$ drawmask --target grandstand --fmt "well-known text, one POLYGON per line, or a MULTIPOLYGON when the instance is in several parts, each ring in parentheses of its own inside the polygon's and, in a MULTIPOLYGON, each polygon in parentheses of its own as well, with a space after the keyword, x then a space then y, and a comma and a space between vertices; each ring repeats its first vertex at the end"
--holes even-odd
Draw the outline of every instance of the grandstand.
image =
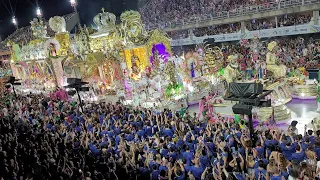
POLYGON ((317 33, 320 29, 319 25, 320 21, 319 17, 320 1, 316 0, 258 0, 254 1, 250 0, 238 0, 234 1, 228 0, 201 0, 197 1, 187 0, 162 0, 158 1, 154 0, 149 0, 140 10, 143 20, 148 30, 159 28, 168 33, 172 40, 171 43, 172 46, 179 46, 197 44, 202 43, 204 39, 211 38, 217 42, 238 41, 244 37, 247 39, 251 39, 255 37, 266 38, 281 36, 307 34, 317 33))

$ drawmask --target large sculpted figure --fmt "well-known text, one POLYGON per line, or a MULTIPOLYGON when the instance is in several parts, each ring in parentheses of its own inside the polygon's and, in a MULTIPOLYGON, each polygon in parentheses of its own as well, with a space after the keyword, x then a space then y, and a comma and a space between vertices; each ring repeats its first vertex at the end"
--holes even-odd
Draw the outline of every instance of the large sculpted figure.
POLYGON ((104 11, 104 8, 102 8, 102 12, 95 16, 93 20, 96 25, 97 25, 98 29, 98 31, 103 32, 110 32, 114 30, 115 29, 115 25, 116 17, 114 14, 107 12, 104 11))
POLYGON ((145 30, 144 26, 142 22, 141 16, 139 12, 130 10, 131 11, 127 11, 121 14, 120 18, 121 22, 121 27, 120 32, 121 30, 121 35, 126 41, 130 41, 135 44, 143 44, 144 41, 147 34, 145 30))
POLYGON ((228 65, 225 69, 224 75, 225 79, 226 80, 228 84, 235 81, 241 77, 240 74, 239 70, 238 69, 239 66, 237 60, 238 59, 237 55, 230 55, 228 58, 229 65, 228 63, 228 65))
POLYGON ((269 51, 266 56, 267 70, 271 72, 272 72, 272 74, 273 78, 278 79, 284 77, 285 77, 286 73, 286 66, 282 65, 279 64, 278 58, 276 54, 277 48, 277 44, 275 41, 268 43, 268 49, 269 51))
POLYGON ((59 16, 55 16, 49 19, 49 25, 52 30, 56 33, 61 33, 66 32, 66 22, 64 18, 59 16))

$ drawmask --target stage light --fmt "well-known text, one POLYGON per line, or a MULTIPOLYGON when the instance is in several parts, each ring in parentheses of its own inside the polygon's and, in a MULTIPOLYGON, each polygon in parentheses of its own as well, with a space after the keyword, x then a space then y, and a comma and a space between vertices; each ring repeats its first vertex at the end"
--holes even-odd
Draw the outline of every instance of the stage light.
POLYGON ((76 0, 70 0, 71 6, 74 7, 78 4, 77 3, 76 0))
POLYGON ((40 7, 37 7, 36 11, 36 15, 39 17, 43 16, 42 15, 40 7))
POLYGON ((18 23, 15 17, 16 16, 13 16, 12 21, 12 23, 16 26, 18 23))

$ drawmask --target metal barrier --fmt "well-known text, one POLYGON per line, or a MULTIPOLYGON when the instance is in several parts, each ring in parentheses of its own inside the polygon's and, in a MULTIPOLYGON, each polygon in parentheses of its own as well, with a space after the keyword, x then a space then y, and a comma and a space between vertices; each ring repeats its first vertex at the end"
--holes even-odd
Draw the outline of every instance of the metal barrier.
POLYGON ((197 18, 197 20, 187 19, 183 19, 179 22, 173 23, 168 23, 167 25, 160 27, 159 25, 149 26, 149 29, 153 29, 158 28, 162 29, 167 28, 173 28, 190 24, 194 24, 198 22, 202 22, 209 21, 216 19, 221 19, 234 17, 239 16, 255 14, 263 12, 273 11, 287 8, 317 4, 320 4, 320 0, 281 0, 283 1, 275 2, 271 2, 258 5, 253 5, 244 7, 240 7, 232 10, 227 11, 223 11, 212 14, 202 14, 202 17, 197 18))

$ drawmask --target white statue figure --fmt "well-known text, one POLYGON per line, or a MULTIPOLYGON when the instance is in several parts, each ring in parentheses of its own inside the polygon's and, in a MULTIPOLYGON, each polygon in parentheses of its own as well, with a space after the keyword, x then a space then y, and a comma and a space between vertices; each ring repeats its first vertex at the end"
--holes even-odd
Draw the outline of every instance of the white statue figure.
POLYGON ((104 8, 102 8, 102 13, 97 14, 94 18, 93 21, 97 26, 98 27, 98 31, 108 31, 114 29, 115 27, 116 16, 113 14, 108 12, 104 12, 104 8))
POLYGON ((45 26, 43 21, 41 19, 35 18, 30 22, 31 26, 31 29, 33 33, 33 35, 37 38, 46 38, 47 36, 47 26, 45 26))
POLYGON ((61 33, 66 32, 66 22, 64 18, 59 16, 55 16, 51 18, 50 17, 49 24, 51 29, 56 33, 61 33))

